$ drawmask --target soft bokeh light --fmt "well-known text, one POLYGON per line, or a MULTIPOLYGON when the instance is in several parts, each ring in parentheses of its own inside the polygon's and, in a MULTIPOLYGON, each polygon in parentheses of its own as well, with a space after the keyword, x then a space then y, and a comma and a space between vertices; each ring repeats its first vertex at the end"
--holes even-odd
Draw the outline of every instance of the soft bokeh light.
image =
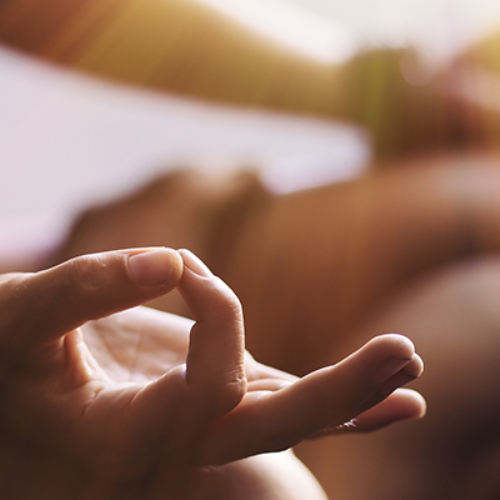
POLYGON ((209 4, 265 35, 291 48, 308 56, 324 62, 339 62, 347 59, 354 53, 355 47, 352 37, 346 29, 331 19, 304 8, 284 1, 274 0, 201 0, 205 3, 209 4))
POLYGON ((322 61, 333 62, 344 60, 352 54, 355 47, 373 46, 387 48, 403 47, 410 44, 415 45, 429 57, 440 60, 448 60, 473 42, 500 25, 500 2, 496 0, 353 0, 346 2, 335 0, 200 0, 215 7, 260 32, 298 51, 322 61))

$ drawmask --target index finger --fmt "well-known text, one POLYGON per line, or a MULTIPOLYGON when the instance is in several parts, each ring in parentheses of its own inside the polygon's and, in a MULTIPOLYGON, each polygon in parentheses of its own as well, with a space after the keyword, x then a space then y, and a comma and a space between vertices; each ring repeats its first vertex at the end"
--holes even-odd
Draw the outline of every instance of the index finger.
POLYGON ((196 322, 191 330, 189 349, 186 365, 186 381, 201 401, 210 399, 210 405, 221 414, 228 412, 239 403, 246 390, 246 377, 244 367, 245 350, 243 317, 240 303, 233 291, 221 280, 212 274, 210 270, 195 256, 187 250, 180 250, 185 266, 184 274, 178 288, 196 322))

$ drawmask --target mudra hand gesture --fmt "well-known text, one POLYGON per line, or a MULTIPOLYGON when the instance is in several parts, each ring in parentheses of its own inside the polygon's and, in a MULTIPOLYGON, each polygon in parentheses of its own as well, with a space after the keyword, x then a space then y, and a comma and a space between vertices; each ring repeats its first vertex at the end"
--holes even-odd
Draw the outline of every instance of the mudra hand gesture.
POLYGON ((146 484, 164 481, 171 471, 221 464, 262 453, 284 450, 308 437, 345 432, 361 432, 379 428, 398 420, 420 417, 424 411, 424 400, 413 391, 398 389, 422 372, 422 363, 409 339, 394 334, 377 337, 337 365, 318 370, 300 379, 257 363, 244 349, 244 328, 241 307, 234 293, 190 252, 154 248, 117 251, 84 256, 35 274, 10 274, 0 277, 0 443, 0 476, 10 485, 5 498, 17 498, 14 485, 37 480, 48 496, 57 483, 91 481, 103 488, 119 485, 146 484), (177 286, 196 322, 136 306, 170 291, 177 286), (341 425, 355 417, 355 425, 341 425))

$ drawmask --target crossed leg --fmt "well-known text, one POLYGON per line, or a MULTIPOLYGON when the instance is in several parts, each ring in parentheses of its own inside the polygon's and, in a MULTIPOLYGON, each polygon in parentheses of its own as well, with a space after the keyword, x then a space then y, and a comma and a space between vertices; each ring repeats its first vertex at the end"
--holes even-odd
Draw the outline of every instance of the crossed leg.
POLYGON ((408 167, 377 172, 355 182, 333 185, 274 198, 260 204, 247 219, 230 256, 211 265, 234 289, 243 303, 247 322, 248 349, 260 360, 299 375, 340 358, 345 352, 342 347, 369 317, 389 304, 406 288, 416 281, 451 263, 500 250, 500 170, 494 166, 495 160, 478 157, 466 159, 450 158, 408 167))
POLYGON ((428 402, 428 415, 421 421, 394 426, 374 434, 337 440, 310 441, 298 446, 296 452, 319 479, 330 498, 348 498, 352 500, 415 500, 419 499, 490 500, 500 496, 500 394, 497 387, 500 376, 500 258, 491 258, 450 268, 410 289, 397 301, 371 319, 350 338, 351 343, 361 342, 372 331, 403 331, 414 339, 426 362, 426 374, 412 385, 424 394, 428 402), (364 472, 360 481, 359 470, 364 472))

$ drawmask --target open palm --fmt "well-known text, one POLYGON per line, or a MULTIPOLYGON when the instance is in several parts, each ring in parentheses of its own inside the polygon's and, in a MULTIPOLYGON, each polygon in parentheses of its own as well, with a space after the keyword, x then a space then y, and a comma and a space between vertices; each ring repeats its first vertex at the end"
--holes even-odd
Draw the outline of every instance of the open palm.
POLYGON ((255 362, 244 350, 244 331, 241 307, 234 293, 189 252, 182 253, 183 262, 175 252, 138 250, 83 257, 36 275, 7 275, 0 284, 0 298, 4 313, 0 320, 0 354, 3 364, 0 380, 4 404, 0 416, 0 434, 6 450, 25 450, 39 471, 48 463, 107 481, 146 481, 168 476, 169 470, 225 463, 261 453, 287 449, 308 436, 347 430, 337 426, 360 414, 355 430, 370 430, 404 418, 415 418, 423 413, 422 399, 411 392, 392 392, 421 373, 422 365, 409 340, 399 335, 380 336, 343 361, 299 379, 255 362), (196 322, 143 308, 134 308, 118 313, 169 291, 177 285, 196 322), (140 257, 140 273, 130 265, 133 257, 140 257), (159 273, 157 268, 168 265, 168 273, 159 273))

